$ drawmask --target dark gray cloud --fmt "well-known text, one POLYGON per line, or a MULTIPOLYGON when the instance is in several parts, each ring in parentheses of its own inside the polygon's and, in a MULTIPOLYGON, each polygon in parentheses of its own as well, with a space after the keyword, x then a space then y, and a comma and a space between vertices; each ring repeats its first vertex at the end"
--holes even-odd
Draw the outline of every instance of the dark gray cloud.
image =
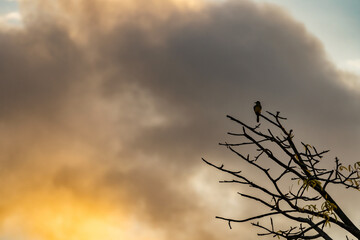
MULTIPOLYGON (((246 215, 252 205, 246 208, 233 204, 235 195, 227 195, 231 189, 222 190, 215 185, 218 175, 199 160, 201 156, 216 159, 232 158, 217 146, 217 142, 224 140, 226 131, 234 126, 224 118, 227 113, 253 123, 252 104, 259 99, 266 110, 279 111, 290 118, 288 124, 296 130, 300 139, 331 148, 351 161, 357 154, 359 114, 356 110, 359 102, 358 90, 349 90, 343 82, 347 75, 338 71, 328 60, 321 43, 308 32, 304 26, 278 7, 270 5, 259 5, 246 1, 229 1, 222 3, 202 3, 197 7, 174 1, 135 1, 131 3, 88 0, 75 3, 71 1, 37 1, 32 7, 24 0, 23 5, 25 28, 20 31, 1 31, 0 36, 0 100, 0 112, 3 134, 1 163, 7 171, 3 172, 4 179, 12 180, 11 187, 3 187, 3 193, 8 194, 15 188, 31 200, 33 188, 52 193, 66 188, 75 198, 96 199, 102 204, 110 204, 114 209, 125 208, 126 216, 134 216, 139 221, 164 233, 164 239, 218 239, 235 237, 241 231, 246 239, 255 239, 256 235, 242 225, 230 233, 224 224, 213 219, 214 214, 228 213, 230 206, 246 215), (13 174, 27 181, 12 179, 13 174), (352 139, 350 146, 344 139, 352 139)), ((22 202, 14 204, 3 200, 3 206, 21 206, 22 202)), ((10 211, 3 219, 15 214, 10 211)))

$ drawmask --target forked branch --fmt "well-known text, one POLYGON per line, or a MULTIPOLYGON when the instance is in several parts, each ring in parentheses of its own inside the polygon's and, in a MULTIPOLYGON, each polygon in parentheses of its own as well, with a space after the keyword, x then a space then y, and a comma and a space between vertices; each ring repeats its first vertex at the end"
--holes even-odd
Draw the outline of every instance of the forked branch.
POLYGON ((266 122, 271 126, 265 131, 261 131, 261 123, 253 127, 231 116, 226 116, 232 121, 240 125, 241 132, 228 134, 241 140, 233 143, 219 143, 228 149, 247 164, 252 166, 263 174, 264 179, 270 183, 271 188, 266 188, 264 182, 258 183, 246 176, 243 172, 226 168, 222 165, 218 166, 204 159, 205 163, 234 177, 230 180, 219 181, 223 183, 230 183, 246 185, 256 190, 253 194, 238 193, 244 197, 250 199, 264 206, 268 212, 242 219, 235 219, 217 216, 217 218, 228 222, 230 228, 232 223, 246 222, 278 215, 300 224, 299 226, 290 226, 285 230, 276 230, 271 217, 271 227, 267 227, 257 222, 251 224, 265 231, 265 233, 258 233, 259 236, 273 235, 279 238, 290 239, 332 239, 326 232, 326 227, 332 224, 345 230, 356 238, 360 240, 360 230, 345 213, 327 190, 328 185, 336 185, 349 189, 360 190, 360 162, 347 166, 342 165, 336 157, 334 169, 324 169, 317 166, 329 150, 319 151, 313 146, 301 142, 300 147, 295 144, 293 130, 287 130, 282 122, 287 119, 280 116, 280 112, 275 113, 267 112, 268 116, 260 114, 262 121, 266 122), (244 147, 255 146, 255 154, 243 154, 244 147), (273 162, 275 172, 265 167, 264 160, 273 162))

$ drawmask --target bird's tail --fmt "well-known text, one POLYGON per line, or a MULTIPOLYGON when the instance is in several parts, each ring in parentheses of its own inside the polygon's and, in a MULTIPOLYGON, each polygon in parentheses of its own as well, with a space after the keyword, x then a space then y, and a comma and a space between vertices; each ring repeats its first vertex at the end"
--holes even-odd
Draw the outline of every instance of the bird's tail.
POLYGON ((259 124, 259 115, 257 115, 257 121, 259 124))

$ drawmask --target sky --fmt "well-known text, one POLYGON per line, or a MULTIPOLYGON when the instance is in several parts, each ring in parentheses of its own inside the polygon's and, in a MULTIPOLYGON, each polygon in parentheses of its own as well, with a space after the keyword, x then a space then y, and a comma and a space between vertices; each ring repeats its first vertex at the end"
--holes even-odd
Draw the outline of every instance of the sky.
POLYGON ((272 3, 277 4, 289 11, 298 21, 302 22, 313 35, 320 39, 324 46, 328 56, 339 68, 359 74, 360 72, 360 47, 358 43, 360 39, 360 29, 357 27, 360 23, 360 17, 358 13, 360 9, 360 2, 356 0, 339 1, 333 0, 305 1, 268 0, 257 0, 258 2, 265 3, 272 3))
MULTIPOLYGON (((358 162, 360 138, 359 39, 359 17, 355 12, 360 7, 357 1, 326 1, 176 0, 32 0, 10 1, 0 0, 0 194, 0 240, 86 240, 99 239, 148 240, 188 240, 257 239, 256 230, 248 223, 235 225, 231 231, 225 222, 215 219, 216 215, 245 219, 261 208, 255 203, 239 198, 236 191, 253 191, 242 186, 226 186, 217 183, 226 177, 202 162, 201 157, 218 164, 223 163, 243 170, 250 176, 255 176, 253 170, 240 163, 236 157, 217 143, 229 139, 225 132, 239 128, 224 117, 228 114, 255 125, 255 117, 252 109, 254 101, 261 100, 264 110, 279 111, 288 118, 286 125, 295 130, 295 140, 310 143, 318 148, 331 150, 323 163, 331 169, 336 155, 345 163, 358 162)), ((351 207, 360 200, 358 192, 335 190, 336 199, 343 203, 344 209, 355 222, 359 222, 360 211, 351 207)))
POLYGON ((9 0, 1 0, 0 3, 0 24, 5 25, 17 26, 21 25, 21 15, 19 11, 19 6, 17 1, 9 0))

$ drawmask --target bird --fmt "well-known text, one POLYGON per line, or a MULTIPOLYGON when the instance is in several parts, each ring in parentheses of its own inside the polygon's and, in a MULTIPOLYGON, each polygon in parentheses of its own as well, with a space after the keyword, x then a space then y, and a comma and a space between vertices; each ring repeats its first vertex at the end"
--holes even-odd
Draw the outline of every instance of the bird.
POLYGON ((255 102, 254 111, 257 117, 257 122, 259 122, 259 118, 261 113, 262 107, 260 101, 257 101, 255 102))

